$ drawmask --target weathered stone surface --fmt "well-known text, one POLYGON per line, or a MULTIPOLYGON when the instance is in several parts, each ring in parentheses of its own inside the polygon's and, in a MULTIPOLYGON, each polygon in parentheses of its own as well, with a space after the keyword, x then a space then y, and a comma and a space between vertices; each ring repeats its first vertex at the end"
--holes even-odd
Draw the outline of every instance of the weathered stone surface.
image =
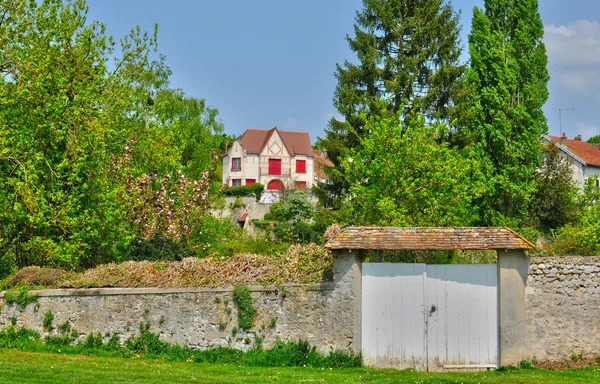
POLYGON ((26 308, 5 304, 0 313, 0 329, 8 326, 13 316, 17 318, 17 326, 25 326, 45 334, 42 323, 46 312, 51 311, 54 315, 54 327, 68 321, 84 338, 91 333, 100 333, 107 338, 116 333, 123 342, 132 335, 138 334, 140 323, 150 323, 152 332, 157 333, 162 340, 201 349, 217 346, 224 346, 242 349, 253 348, 256 338, 260 337, 265 347, 271 346, 277 339, 288 340, 306 339, 320 351, 327 352, 333 349, 351 350, 354 337, 354 329, 351 325, 356 312, 350 286, 343 281, 335 284, 294 285, 271 287, 251 287, 251 295, 258 312, 254 327, 248 332, 239 329, 235 335, 232 329, 237 327, 237 309, 232 299, 233 289, 114 289, 52 290, 40 291, 37 303, 29 304, 26 308))
POLYGON ((600 292, 597 288, 600 284, 600 257, 535 257, 531 259, 526 291, 527 319, 527 349, 528 357, 540 360, 555 360, 569 358, 574 354, 581 354, 590 356, 597 355, 600 350, 600 292))

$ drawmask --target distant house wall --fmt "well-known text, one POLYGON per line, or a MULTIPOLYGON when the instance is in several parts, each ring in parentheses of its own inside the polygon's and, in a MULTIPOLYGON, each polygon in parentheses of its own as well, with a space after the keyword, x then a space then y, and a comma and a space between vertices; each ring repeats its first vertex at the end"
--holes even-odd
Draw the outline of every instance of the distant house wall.
POLYGON ((584 174, 585 179, 592 176, 597 175, 600 177, 600 167, 593 166, 587 165, 589 166, 585 167, 584 174))
POLYGON ((260 157, 256 154, 247 154, 239 141, 235 141, 234 143, 223 158, 223 174, 222 181, 223 185, 232 186, 232 179, 240 179, 241 185, 246 185, 246 180, 253 179, 258 182, 259 175, 260 157), (233 158, 240 158, 241 164, 241 170, 237 171, 232 170, 232 166, 233 158))
POLYGON ((576 185, 581 189, 583 189, 586 179, 591 176, 600 175, 600 167, 586 163, 584 164, 573 156, 570 148, 567 148, 551 139, 547 136, 542 136, 544 144, 551 144, 556 145, 559 149, 561 157, 569 162, 572 172, 572 178, 576 185))

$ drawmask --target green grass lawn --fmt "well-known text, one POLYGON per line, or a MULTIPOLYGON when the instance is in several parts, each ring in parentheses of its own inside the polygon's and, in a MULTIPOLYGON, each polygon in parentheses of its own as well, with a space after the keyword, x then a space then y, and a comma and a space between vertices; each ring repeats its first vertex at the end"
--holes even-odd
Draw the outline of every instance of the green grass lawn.
POLYGON ((600 383, 600 368, 591 368, 559 372, 540 370, 518 370, 506 372, 450 373, 421 373, 409 371, 379 370, 365 368, 351 369, 277 368, 265 368, 189 363, 175 363, 156 360, 115 358, 92 356, 25 352, 17 350, 0 350, 0 383, 90 383, 230 383, 358 383, 362 382, 381 383, 541 383, 545 384, 558 383, 600 383))

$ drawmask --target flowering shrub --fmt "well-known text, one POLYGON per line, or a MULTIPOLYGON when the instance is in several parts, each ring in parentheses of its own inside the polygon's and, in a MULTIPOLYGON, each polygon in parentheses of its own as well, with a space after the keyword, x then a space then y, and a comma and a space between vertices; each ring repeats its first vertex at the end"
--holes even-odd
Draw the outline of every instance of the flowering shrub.
MULTIPOLYGON (((216 171, 216 162, 213 161, 212 169, 203 172, 199 180, 188 179, 181 170, 177 170, 173 176, 169 174, 159 175, 155 173, 142 175, 138 177, 133 176, 128 166, 132 156, 132 148, 126 144, 122 157, 117 161, 116 171, 120 173, 125 186, 125 193, 123 197, 127 205, 127 221, 130 225, 134 239, 130 247, 135 255, 134 259, 149 259, 142 255, 152 253, 147 248, 160 243, 162 249, 166 246, 172 248, 176 252, 182 252, 184 256, 189 255, 181 245, 194 249, 199 248, 201 244, 191 244, 190 240, 193 234, 198 234, 198 228, 203 217, 207 214, 210 204, 211 175, 216 171)), ((169 259, 180 259, 180 257, 165 257, 169 259)), ((150 257, 150 259, 157 259, 162 257, 150 257)), ((128 144, 134 143, 133 138, 128 144)), ((213 160, 218 159, 213 154, 213 160)))

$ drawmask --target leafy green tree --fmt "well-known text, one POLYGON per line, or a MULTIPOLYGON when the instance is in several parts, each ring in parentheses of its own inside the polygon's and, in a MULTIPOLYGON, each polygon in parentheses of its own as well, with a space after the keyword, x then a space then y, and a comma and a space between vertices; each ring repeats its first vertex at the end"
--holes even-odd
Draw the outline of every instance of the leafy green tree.
POLYGON ((576 202, 578 190, 572 179, 572 170, 568 161, 561 156, 557 147, 553 145, 547 145, 544 149, 545 158, 544 165, 541 169, 534 174, 535 192, 531 198, 525 225, 534 227, 540 231, 548 233, 550 231, 560 228, 569 223, 576 222, 578 209, 576 202))
POLYGON ((529 200, 535 191, 534 172, 541 164, 541 154, 540 135, 547 132, 547 123, 542 108, 548 97, 547 55, 543 41, 543 24, 540 17, 537 0, 484 0, 485 11, 475 7, 469 43, 471 60, 466 80, 469 97, 469 118, 461 134, 465 143, 470 143, 473 157, 481 163, 481 176, 488 188, 477 203, 481 208, 480 224, 518 226, 526 214, 529 200))
POLYGON ((596 136, 592 136, 587 142, 589 143, 596 144, 600 144, 600 135, 594 135, 596 136))
POLYGON ((579 209, 580 216, 577 223, 566 225, 559 230, 554 240, 552 247, 552 252, 556 254, 600 255, 600 188, 597 187, 598 176, 596 175, 586 179, 583 193, 579 195, 578 200, 579 209))
POLYGON ((401 115, 386 111, 370 120, 366 126, 369 132, 362 141, 361 148, 352 150, 349 158, 340 166, 351 187, 348 194, 344 196, 344 203, 340 216, 346 223, 358 225, 425 226, 446 226, 469 225, 477 218, 477 212, 470 202, 477 196, 479 186, 464 182, 470 178, 475 165, 455 148, 451 148, 447 142, 438 140, 447 134, 447 126, 440 124, 426 125, 423 117, 412 118, 406 123, 401 115))
POLYGON ((101 23, 86 21, 87 6, 84 0, 45 0, 40 2, 23 0, 0 0, 0 158, 0 264, 19 267, 33 264, 73 268, 117 259, 126 253, 130 240, 136 236, 138 223, 127 220, 132 201, 131 180, 141 180, 147 172, 162 172, 166 178, 181 167, 182 159, 186 159, 185 168, 192 169, 197 158, 199 167, 205 166, 205 156, 190 148, 205 132, 220 133, 215 110, 198 101, 187 99, 178 91, 172 91, 171 109, 165 112, 162 95, 167 94, 170 71, 163 56, 153 59, 157 44, 157 31, 152 35, 135 28, 117 45, 101 23))
POLYGON ((208 105, 205 100, 185 96, 182 90, 172 90, 168 89, 159 93, 156 100, 156 114, 159 131, 168 131, 164 134, 172 136, 170 146, 178 150, 177 157, 179 164, 184 167, 186 175, 193 179, 199 179, 205 170, 211 168, 213 151, 221 146, 224 139, 223 135, 224 127, 219 118, 217 109, 208 105))
MULTIPOLYGON (((441 0, 363 0, 363 9, 357 12, 353 37, 347 36, 350 49, 357 54, 358 64, 347 61, 335 69, 338 82, 333 99, 334 105, 343 117, 343 122, 332 117, 326 130, 326 137, 317 145, 324 150, 337 168, 347 156, 349 148, 359 147, 365 132, 365 119, 378 114, 384 109, 407 116, 412 113, 421 113, 432 120, 447 119, 456 93, 460 86, 465 67, 460 62, 461 48, 459 44, 459 16, 448 2, 441 0)), ((348 186, 335 168, 325 169, 332 183, 321 187, 324 191, 319 196, 339 196, 348 186)), ((340 203, 332 200, 329 205, 340 203)))

